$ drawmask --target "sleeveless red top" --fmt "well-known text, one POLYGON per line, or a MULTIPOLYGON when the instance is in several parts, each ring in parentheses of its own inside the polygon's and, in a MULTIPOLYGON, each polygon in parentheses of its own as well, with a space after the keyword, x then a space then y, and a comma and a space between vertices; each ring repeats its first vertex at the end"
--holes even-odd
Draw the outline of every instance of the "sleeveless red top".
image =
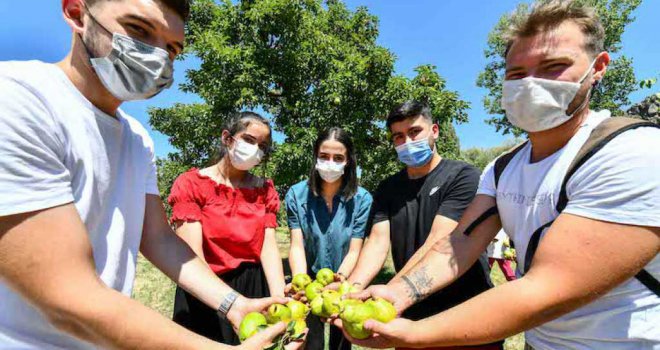
POLYGON ((209 266, 217 275, 233 270, 244 262, 259 263, 266 228, 277 228, 276 214, 280 205, 278 195, 271 180, 266 180, 263 187, 247 189, 245 188, 233 189, 225 185, 217 183, 209 177, 201 174, 198 169, 194 168, 179 176, 174 183, 168 201, 172 208, 171 221, 200 222, 202 227, 204 257, 209 266))

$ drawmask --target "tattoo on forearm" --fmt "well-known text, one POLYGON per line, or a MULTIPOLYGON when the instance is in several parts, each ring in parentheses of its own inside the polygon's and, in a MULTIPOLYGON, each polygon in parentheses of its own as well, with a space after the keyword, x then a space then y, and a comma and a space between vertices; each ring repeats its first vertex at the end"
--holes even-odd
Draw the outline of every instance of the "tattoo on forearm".
POLYGON ((414 295, 413 300, 416 302, 427 297, 431 292, 433 285, 433 281, 432 277, 428 274, 426 266, 422 266, 410 273, 410 275, 403 276, 404 278, 411 288, 414 295))
POLYGON ((405 282, 407 287, 406 290, 408 298, 414 302, 412 303, 415 303, 421 299, 421 295, 415 286, 409 278, 405 275, 403 275, 401 279, 405 282))

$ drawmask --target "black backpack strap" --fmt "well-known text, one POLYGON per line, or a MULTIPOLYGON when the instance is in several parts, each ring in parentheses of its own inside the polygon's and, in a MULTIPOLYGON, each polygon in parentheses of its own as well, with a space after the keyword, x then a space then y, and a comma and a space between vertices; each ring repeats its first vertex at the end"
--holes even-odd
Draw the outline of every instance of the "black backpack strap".
POLYGON ((500 156, 495 162, 494 167, 494 178, 495 188, 497 188, 500 178, 504 170, 516 154, 521 151, 528 141, 526 141, 514 147, 505 153, 500 156))
POLYGON ((525 274, 529 271, 534 256, 540 242, 541 236, 545 229, 550 227, 554 222, 554 220, 552 220, 537 229, 532 235, 528 244, 526 252, 525 257, 522 273, 525 274))
POLYGON ((490 217, 494 215, 498 215, 498 210, 496 206, 493 206, 487 210, 476 219, 467 227, 463 233, 464 235, 469 236, 476 227, 478 226, 483 222, 490 217))
MULTIPOLYGON (((568 203, 568 199, 566 190, 567 184, 573 174, 585 163, 614 138, 627 131, 643 127, 649 127, 660 128, 660 125, 638 119, 626 117, 616 117, 607 119, 602 122, 594 129, 585 143, 581 148, 569 167, 561 186, 556 209, 560 213, 565 209, 568 203)), ((554 220, 536 230, 531 237, 526 253, 523 273, 527 272, 531 266, 531 262, 539 244, 542 232, 554 222, 554 220)), ((642 269, 635 277, 644 285, 660 297, 660 282, 646 270, 642 269)))
POLYGON ((656 296, 660 297, 660 282, 647 271, 647 270, 643 269, 634 277, 650 290, 656 294, 656 296))
POLYGON ((594 129, 585 143, 580 149, 569 167, 567 172, 563 180, 558 199, 556 209, 560 214, 568 203, 568 198, 566 192, 566 187, 570 178, 579 168, 608 143, 614 138, 627 131, 641 127, 651 127, 660 128, 660 126, 643 120, 626 117, 613 117, 603 121, 594 129))

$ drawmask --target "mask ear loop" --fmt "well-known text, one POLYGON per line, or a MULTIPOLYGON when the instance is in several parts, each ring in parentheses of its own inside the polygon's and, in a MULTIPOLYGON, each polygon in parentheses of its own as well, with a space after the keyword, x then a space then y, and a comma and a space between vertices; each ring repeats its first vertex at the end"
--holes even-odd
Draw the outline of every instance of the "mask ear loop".
MULTIPOLYGON (((569 116, 571 116, 575 115, 578 111, 584 110, 583 109, 586 105, 590 99, 592 90, 598 83, 597 79, 592 85, 587 92, 583 101, 578 107, 574 109, 573 113, 569 116)), ((580 85, 582 85, 591 72, 594 66, 597 59, 596 57, 591 63, 588 69, 583 76, 579 81, 580 85)), ((567 115, 569 114, 565 112, 566 116, 567 115)))

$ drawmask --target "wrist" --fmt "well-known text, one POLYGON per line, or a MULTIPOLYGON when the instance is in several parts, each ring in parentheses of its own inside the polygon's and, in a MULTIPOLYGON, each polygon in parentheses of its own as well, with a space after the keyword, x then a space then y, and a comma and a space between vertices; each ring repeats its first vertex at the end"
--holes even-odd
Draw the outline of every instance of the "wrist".
MULTIPOLYGON (((242 311, 247 304, 247 299, 243 296, 237 293, 237 296, 228 310, 224 316, 228 321, 233 324, 237 321, 236 325, 241 322, 242 316, 242 311)), ((220 310, 218 313, 220 314, 220 310)), ((222 315, 219 316, 224 317, 222 315)))
POLYGON ((413 290, 411 290, 407 283, 401 277, 396 280, 392 281, 387 285, 394 294, 401 308, 401 312, 411 306, 416 302, 415 298, 415 294, 413 290))

